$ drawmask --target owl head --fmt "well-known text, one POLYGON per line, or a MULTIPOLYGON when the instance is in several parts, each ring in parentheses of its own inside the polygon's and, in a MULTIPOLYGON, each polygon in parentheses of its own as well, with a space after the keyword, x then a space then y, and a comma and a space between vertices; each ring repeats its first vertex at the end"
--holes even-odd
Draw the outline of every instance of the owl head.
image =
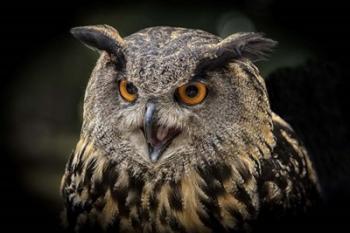
POLYGON ((147 175, 172 179, 180 176, 192 168, 232 161, 237 165, 253 155, 258 159, 268 155, 273 143, 271 113, 264 81, 253 62, 264 59, 275 45, 275 41, 268 39, 257 33, 236 33, 223 39, 207 32, 199 30, 171 27, 154 27, 145 29, 124 38, 112 27, 105 25, 72 28, 71 33, 86 45, 102 53, 93 71, 86 90, 84 104, 83 123, 81 137, 92 142, 94 146, 103 152, 101 156, 131 170, 136 174, 147 175))

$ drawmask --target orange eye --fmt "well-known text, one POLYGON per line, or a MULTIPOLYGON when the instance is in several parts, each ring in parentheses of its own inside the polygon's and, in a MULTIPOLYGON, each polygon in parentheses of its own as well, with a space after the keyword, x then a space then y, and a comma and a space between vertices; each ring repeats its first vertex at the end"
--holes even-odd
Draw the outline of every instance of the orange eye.
POLYGON ((207 88, 205 84, 200 82, 191 82, 193 83, 186 84, 176 89, 176 95, 177 99, 187 105, 192 106, 201 103, 205 98, 207 94, 207 88))
POLYGON ((119 90, 120 94, 126 101, 131 102, 135 101, 137 97, 137 89, 132 83, 125 80, 121 80, 119 83, 119 90))

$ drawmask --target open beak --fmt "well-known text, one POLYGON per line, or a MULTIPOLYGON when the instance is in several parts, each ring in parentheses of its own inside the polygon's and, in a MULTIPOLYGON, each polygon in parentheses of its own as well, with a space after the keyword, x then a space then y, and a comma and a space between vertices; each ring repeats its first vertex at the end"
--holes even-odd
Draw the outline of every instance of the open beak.
POLYGON ((157 162, 161 156, 161 155, 169 145, 174 138, 180 133, 179 129, 172 127, 168 127, 157 124, 156 113, 156 105, 152 102, 148 102, 146 105, 146 109, 144 117, 144 122, 143 129, 146 140, 148 144, 148 153, 149 157, 152 162, 157 162))

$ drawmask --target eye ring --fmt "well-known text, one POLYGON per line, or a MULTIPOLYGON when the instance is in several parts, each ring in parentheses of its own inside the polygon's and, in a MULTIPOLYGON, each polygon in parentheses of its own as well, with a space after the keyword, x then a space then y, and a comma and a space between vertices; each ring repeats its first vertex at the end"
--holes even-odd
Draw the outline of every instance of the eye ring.
POLYGON ((127 81, 128 80, 121 80, 119 83, 119 92, 122 98, 128 102, 134 102, 137 98, 137 94, 138 90, 137 89, 132 83, 127 81))
POLYGON ((206 98, 207 94, 207 85, 201 82, 197 81, 196 82, 192 82, 181 86, 177 88, 176 93, 176 99, 181 102, 189 106, 193 106, 201 103, 206 98))

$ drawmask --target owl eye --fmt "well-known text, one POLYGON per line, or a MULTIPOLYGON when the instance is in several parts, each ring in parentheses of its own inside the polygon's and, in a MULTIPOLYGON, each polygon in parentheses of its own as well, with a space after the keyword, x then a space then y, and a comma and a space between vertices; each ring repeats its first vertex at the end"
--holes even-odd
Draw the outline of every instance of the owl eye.
POLYGON ((205 84, 197 81, 198 82, 194 82, 187 84, 186 84, 177 88, 175 95, 176 99, 187 105, 191 106, 196 105, 202 102, 205 98, 207 94, 207 88, 205 84))
POLYGON ((135 101, 137 97, 137 93, 138 91, 137 89, 132 83, 125 80, 121 80, 119 83, 119 90, 120 94, 126 101, 131 102, 135 101))

